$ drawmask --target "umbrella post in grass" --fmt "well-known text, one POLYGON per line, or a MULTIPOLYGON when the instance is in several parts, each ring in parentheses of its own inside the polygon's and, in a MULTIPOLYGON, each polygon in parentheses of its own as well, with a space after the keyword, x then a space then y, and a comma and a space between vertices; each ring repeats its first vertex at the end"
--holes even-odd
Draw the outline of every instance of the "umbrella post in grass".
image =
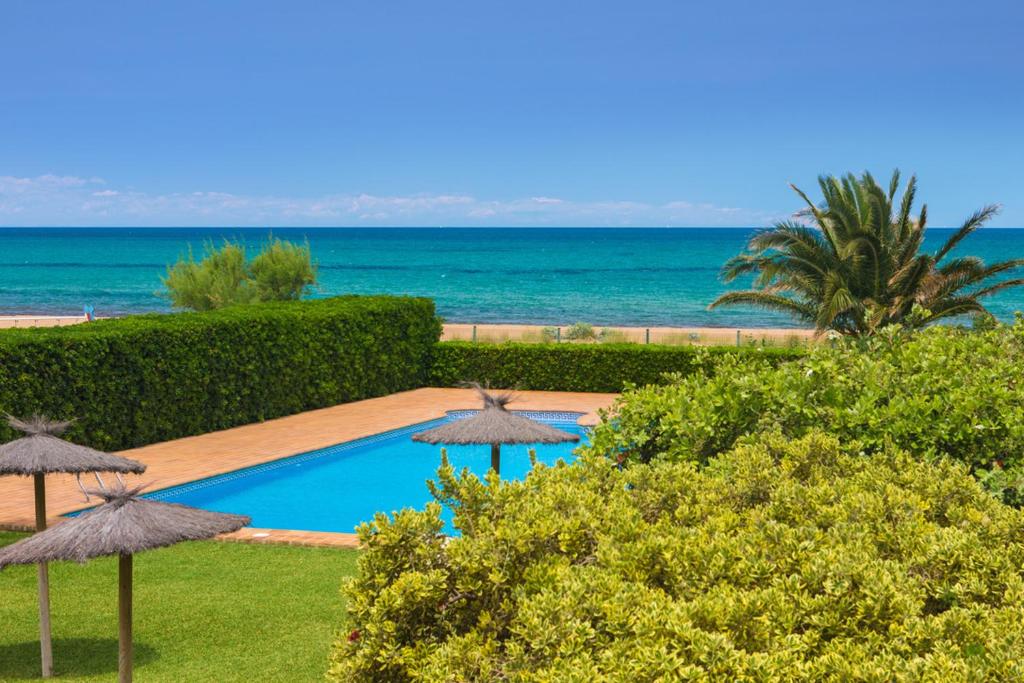
MULTIPOLYGON (((75 474, 77 478, 83 473, 111 472, 119 476, 124 473, 141 473, 146 469, 142 463, 99 451, 58 438, 71 423, 64 421, 56 421, 38 416, 23 420, 8 416, 7 421, 11 427, 24 433, 24 437, 0 445, 0 475, 12 475, 31 476, 34 481, 35 519, 37 533, 45 530, 47 525, 45 475, 57 473, 75 474)), ((47 563, 39 562, 38 569, 41 668, 44 679, 52 676, 52 649, 49 602, 49 577, 47 563)))
POLYGON ((104 503, 89 511, 0 550, 0 570, 10 565, 58 561, 74 561, 83 563, 96 557, 118 556, 119 683, 131 683, 133 660, 132 628, 133 556, 142 551, 169 546, 185 541, 209 539, 224 533, 234 532, 251 522, 247 516, 218 513, 181 505, 148 500, 138 497, 142 486, 129 489, 122 485, 90 492, 102 498, 104 503))
POLYGON ((515 399, 511 393, 492 393, 473 383, 483 403, 483 408, 471 416, 449 422, 432 429, 412 435, 412 440, 431 444, 458 445, 491 445, 491 467, 500 477, 501 446, 507 444, 549 444, 579 441, 580 436, 563 431, 508 410, 507 405, 515 399))

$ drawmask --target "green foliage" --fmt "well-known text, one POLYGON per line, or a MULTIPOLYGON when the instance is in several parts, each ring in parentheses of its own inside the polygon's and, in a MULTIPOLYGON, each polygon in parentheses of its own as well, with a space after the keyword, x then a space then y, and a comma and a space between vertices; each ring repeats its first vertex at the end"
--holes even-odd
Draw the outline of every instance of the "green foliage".
POLYGON ((770 365, 802 356, 802 349, 671 346, 609 343, 600 345, 507 343, 499 344, 474 344, 466 342, 441 342, 436 346, 430 380, 432 386, 452 386, 464 381, 476 381, 489 386, 536 390, 602 392, 619 392, 628 384, 642 385, 660 382, 665 373, 691 374, 700 370, 710 374, 721 359, 735 357, 741 365, 749 360, 763 360, 770 365))
POLYGON ((818 207, 800 189, 793 188, 807 205, 802 213, 815 224, 812 228, 795 221, 783 221, 749 239, 747 251, 731 259, 722 270, 727 281, 753 273, 754 289, 727 293, 711 304, 711 308, 724 305, 748 305, 786 312, 820 330, 834 329, 846 334, 866 335, 892 324, 919 327, 936 320, 977 312, 987 313, 980 300, 1004 289, 1024 284, 1024 278, 996 280, 1024 264, 1024 259, 1014 259, 987 265, 977 257, 950 257, 958 244, 996 214, 998 207, 988 205, 974 214, 934 253, 921 253, 926 227, 927 207, 923 205, 918 217, 912 215, 917 179, 912 177, 900 199, 896 198, 900 177, 897 170, 885 189, 870 175, 818 178, 825 202, 818 207))
POLYGON ((317 281, 317 267, 312 261, 309 244, 300 245, 279 239, 273 239, 252 261, 249 267, 257 301, 284 301, 297 300, 310 291, 317 281))
POLYGON ((594 328, 591 324, 584 322, 576 322, 567 329, 565 336, 566 340, 581 341, 588 341, 595 340, 597 336, 594 328))
MULTIPOLYGON (((355 575, 357 551, 351 550, 240 543, 198 542, 137 554, 134 559, 135 679, 147 683, 287 683, 321 681, 332 635, 345 605, 337 590, 339 577, 355 575), (273 643, 260 657, 251 656, 254 642, 273 643)), ((117 557, 95 559, 84 565, 60 562, 49 564, 54 627, 55 680, 64 683, 110 683, 117 680, 118 653, 116 596, 118 576, 117 557)), ((33 566, 12 566, 0 575, 0 681, 40 681, 37 569, 33 566)), ((24 535, 0 532, 0 546, 17 541, 24 535)))
POLYGON ((255 296, 246 267, 245 247, 235 243, 227 242, 218 250, 210 243, 206 245, 204 258, 197 263, 190 249, 187 259, 182 258, 173 266, 168 268, 167 275, 162 280, 167 296, 175 307, 203 311, 211 310, 231 305, 255 302, 255 296))
MULTIPOLYGON (((79 418, 68 434, 73 440, 111 451, 206 432, 423 386, 440 328, 431 300, 401 297, 352 297, 299 302, 255 304, 202 313, 134 316, 60 328, 11 329, 0 332, 0 413, 23 415, 39 412, 58 418, 79 418)), ((4 423, 0 428, 0 442, 15 436, 4 423)))
POLYGON ((977 486, 963 467, 946 461, 929 465, 891 446, 870 457, 846 454, 835 439, 814 433, 792 443, 773 435, 739 447, 700 470, 689 462, 661 462, 618 470, 600 458, 584 458, 575 464, 535 468, 525 482, 481 481, 443 464, 435 494, 453 509, 460 537, 441 536, 440 504, 383 516, 359 529, 364 545, 357 577, 346 586, 350 624, 335 643, 328 678, 334 681, 509 681, 554 683, 564 681, 1004 681, 1024 679, 1024 514, 995 501, 977 486))
MULTIPOLYGON (((774 365, 724 357, 711 374, 701 369, 662 386, 641 388, 624 394, 614 409, 614 419, 599 425, 592 440, 592 450, 616 458, 689 460, 701 462, 730 448, 743 436, 778 430, 788 436, 799 436, 813 429, 824 429, 851 447, 875 453, 890 442, 927 459, 947 455, 975 470, 1008 469, 1011 474, 1024 463, 1024 322, 980 332, 938 326, 913 334, 892 326, 870 340, 818 345, 796 362, 774 365)), ((1012 502, 1024 491, 1015 487, 992 489, 1012 502)), ((989 484, 1020 481, 1019 477, 1000 476, 987 479, 989 484)))
POLYGON ((622 331, 607 327, 601 329, 597 338, 601 343, 628 343, 628 336, 622 331))
POLYGON ((226 240, 219 250, 211 243, 206 244, 204 258, 197 262, 191 252, 168 269, 166 277, 162 280, 166 291, 162 294, 170 299, 175 307, 203 311, 213 310, 227 306, 257 302, 298 300, 316 284, 316 267, 312 262, 309 244, 299 245, 278 239, 271 239, 261 252, 248 263, 244 244, 226 240))
POLYGON ((971 318, 971 328, 976 331, 987 331, 997 328, 1000 324, 998 320, 990 313, 975 313, 971 318))

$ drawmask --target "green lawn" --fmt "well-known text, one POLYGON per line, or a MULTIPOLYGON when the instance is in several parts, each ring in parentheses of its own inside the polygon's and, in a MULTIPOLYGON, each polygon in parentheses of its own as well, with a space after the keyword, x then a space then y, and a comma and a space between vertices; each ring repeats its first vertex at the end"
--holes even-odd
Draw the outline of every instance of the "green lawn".
MULTIPOLYGON (((197 682, 257 681, 292 682, 323 680, 332 635, 344 622, 344 603, 339 591, 342 577, 354 575, 357 551, 212 542, 198 542, 140 554, 135 559, 135 639, 136 679, 140 681, 197 682)), ((55 675, 61 681, 113 681, 117 670, 116 559, 105 558, 82 565, 63 563, 51 565, 51 582, 55 675)), ((39 674, 38 626, 35 567, 12 567, 0 573, 0 681, 36 680, 39 674)), ((0 532, 0 546, 19 540, 24 535, 0 532)))

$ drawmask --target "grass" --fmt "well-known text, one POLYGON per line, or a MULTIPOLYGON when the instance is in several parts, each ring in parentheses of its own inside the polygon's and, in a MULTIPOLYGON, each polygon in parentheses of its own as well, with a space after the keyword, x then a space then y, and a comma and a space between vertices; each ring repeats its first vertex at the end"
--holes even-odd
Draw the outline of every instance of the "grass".
MULTIPOLYGON (((344 602, 339 590, 343 577, 355 575, 357 551, 201 541, 145 553, 135 557, 135 666, 137 680, 180 683, 188 681, 322 681, 332 637, 344 622, 344 602)), ((117 671, 116 559, 102 558, 83 565, 62 562, 50 566, 55 675, 59 681, 113 681, 117 671)), ((39 675, 38 616, 35 567, 18 566, 0 572, 0 681, 36 680, 39 675)), ((0 547, 22 538, 23 534, 0 532, 0 547)))

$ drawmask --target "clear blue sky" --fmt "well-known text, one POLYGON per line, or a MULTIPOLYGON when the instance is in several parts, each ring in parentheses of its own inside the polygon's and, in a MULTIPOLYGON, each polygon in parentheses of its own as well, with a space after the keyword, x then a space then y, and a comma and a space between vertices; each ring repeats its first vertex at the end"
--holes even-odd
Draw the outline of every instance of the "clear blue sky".
POLYGON ((0 225, 758 225, 799 208, 787 182, 813 188, 817 174, 869 169, 885 177, 893 167, 918 174, 934 225, 951 225, 982 204, 999 201, 1006 208, 994 225, 1024 227, 1024 7, 1016 1, 703 2, 421 1, 301 2, 60 2, 5 0, 0 21, 0 225))

